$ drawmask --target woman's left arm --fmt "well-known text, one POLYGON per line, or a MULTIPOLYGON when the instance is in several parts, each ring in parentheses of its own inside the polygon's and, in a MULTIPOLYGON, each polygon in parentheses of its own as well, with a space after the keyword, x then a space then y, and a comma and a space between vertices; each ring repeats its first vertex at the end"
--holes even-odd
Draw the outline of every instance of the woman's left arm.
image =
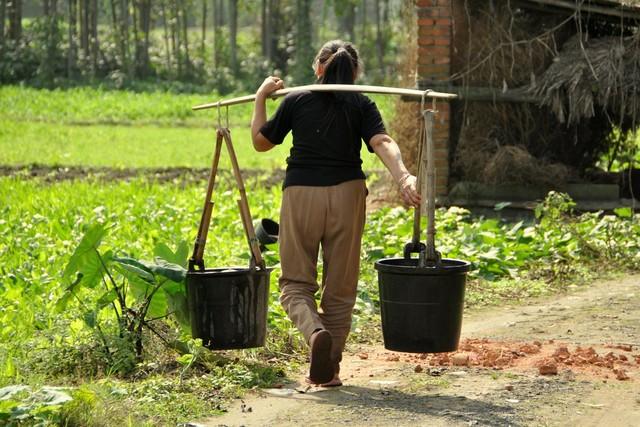
POLYGON ((417 190, 417 179, 406 168, 403 162, 400 150, 397 144, 389 135, 383 134, 376 134, 370 139, 369 144, 376 154, 382 161, 400 187, 401 195, 405 203, 417 207, 420 205, 421 197, 417 190))

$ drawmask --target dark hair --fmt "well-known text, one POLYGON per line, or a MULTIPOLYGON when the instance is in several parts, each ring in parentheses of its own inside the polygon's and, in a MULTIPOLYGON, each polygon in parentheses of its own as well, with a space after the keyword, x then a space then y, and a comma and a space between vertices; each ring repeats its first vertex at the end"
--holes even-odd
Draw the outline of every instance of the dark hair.
POLYGON ((357 50, 351 43, 340 40, 333 40, 324 44, 318 52, 314 60, 313 66, 315 70, 319 65, 323 65, 324 69, 323 76, 319 79, 319 83, 326 84, 353 84, 357 73, 361 67, 357 50))

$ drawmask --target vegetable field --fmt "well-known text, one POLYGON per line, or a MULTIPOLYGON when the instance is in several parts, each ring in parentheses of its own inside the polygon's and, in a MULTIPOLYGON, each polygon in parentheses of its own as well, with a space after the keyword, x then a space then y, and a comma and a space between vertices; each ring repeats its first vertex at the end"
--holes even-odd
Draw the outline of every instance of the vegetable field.
MULTIPOLYGON (((228 400, 248 388, 277 384, 304 361, 304 344, 279 307, 277 286, 278 268, 277 246, 266 251, 267 264, 276 268, 272 274, 268 345, 262 349, 211 353, 190 337, 179 314, 181 297, 180 273, 195 238, 206 182, 180 176, 161 182, 148 175, 119 180, 91 177, 62 181, 27 178, 29 173, 0 177, 0 394, 0 423, 87 425, 173 425, 224 411, 228 400), (140 349, 129 329, 121 327, 127 321, 141 322, 140 349)), ((206 168, 210 161, 213 137, 211 113, 190 113, 189 106, 217 97, 149 93, 105 92, 94 89, 46 91, 4 86, 0 91, 0 165, 95 166, 114 168, 182 167, 206 168)), ((536 208, 536 220, 511 222, 474 216, 469 211, 455 207, 437 210, 437 243, 444 256, 473 262, 466 298, 467 307, 511 301, 562 291, 597 276, 640 269, 640 216, 628 208, 609 213, 574 214, 572 201, 563 194, 552 193, 536 208)), ((381 257, 399 256, 412 231, 412 213, 401 207, 386 206, 369 213, 364 236, 359 291, 351 340, 379 341, 378 295, 374 262, 381 257)), ((249 107, 232 110, 231 125, 241 167, 253 170, 246 182, 253 218, 278 218, 281 189, 271 178, 284 164, 288 149, 287 142, 265 156, 252 152, 248 138, 249 107)), ((223 174, 216 186, 214 214, 204 259, 208 266, 248 265, 249 255, 235 203, 236 195, 230 174, 223 174)), ((365 170, 378 172, 382 167, 373 156, 366 156, 365 170)), ((392 117, 392 102, 377 98, 385 117, 392 117)), ((386 175, 376 172, 373 179, 385 179, 386 175)))

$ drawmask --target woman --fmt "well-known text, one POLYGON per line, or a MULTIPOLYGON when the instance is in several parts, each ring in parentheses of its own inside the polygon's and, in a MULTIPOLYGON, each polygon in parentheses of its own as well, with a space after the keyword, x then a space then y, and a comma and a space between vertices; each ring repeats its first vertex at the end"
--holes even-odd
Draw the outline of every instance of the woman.
MULTIPOLYGON (((290 130, 293 134, 293 144, 287 163, 280 217, 279 247, 282 273, 279 282, 281 293, 280 300, 289 317, 304 336, 310 347, 310 368, 307 381, 316 385, 337 386, 342 384, 339 375, 339 365, 351 323, 359 271, 360 249, 365 217, 365 200, 367 192, 360 154, 362 140, 369 151, 377 154, 400 187, 402 197, 407 204, 418 206, 421 198, 416 190, 416 178, 407 171, 396 143, 387 133, 376 104, 360 93, 298 91, 286 95, 273 116, 267 122, 265 101, 272 92, 284 87, 282 79, 268 76, 257 91, 251 126, 253 146, 258 151, 267 151, 280 144, 290 130), (316 306, 315 295, 320 287, 317 282, 317 263, 320 245, 323 259, 322 290, 320 309, 316 306)), ((361 67, 357 50, 350 43, 336 40, 325 43, 312 63, 319 84, 353 84, 361 67)))

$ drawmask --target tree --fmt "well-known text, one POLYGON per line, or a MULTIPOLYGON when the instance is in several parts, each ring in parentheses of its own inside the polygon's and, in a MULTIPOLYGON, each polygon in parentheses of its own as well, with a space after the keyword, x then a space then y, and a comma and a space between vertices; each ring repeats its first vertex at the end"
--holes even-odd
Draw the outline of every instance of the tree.
POLYGON ((0 0, 0 47, 1 49, 4 44, 5 34, 5 29, 6 7, 6 0, 0 0))
POLYGON ((205 58, 205 51, 206 35, 207 13, 207 0, 202 0, 202 6, 201 29, 201 39, 200 56, 204 64, 205 58))
POLYGON ((381 76, 385 76, 384 58, 385 42, 383 37, 381 9, 380 0, 374 0, 375 6, 376 37, 376 50, 379 68, 380 68, 381 76))
POLYGON ((7 36, 8 40, 18 41, 22 36, 22 0, 8 0, 7 4, 8 10, 9 26, 9 30, 7 36))
POLYGON ((151 26, 151 0, 136 0, 135 5, 137 22, 136 35, 135 39, 136 75, 140 77, 147 77, 150 73, 151 69, 149 55, 149 38, 151 26))
POLYGON ((91 76, 96 76, 98 69, 99 44, 98 37, 98 0, 91 0, 90 3, 89 13, 90 43, 91 72, 91 76))
POLYGON ((77 67, 77 5, 77 0, 68 0, 68 41, 67 64, 67 78, 74 78, 77 67))
POLYGON ((184 52, 184 65, 185 75, 188 76, 191 74, 191 63, 189 53, 188 28, 188 18, 186 1, 180 1, 181 5, 179 16, 182 25, 183 37, 183 44, 182 48, 184 52))
POLYGON ((237 49, 237 41, 238 19, 238 0, 229 0, 229 32, 230 54, 230 63, 231 69, 234 74, 238 72, 237 49))
POLYGON ((295 65, 292 74, 296 83, 301 83, 307 81, 310 74, 309 61, 313 54, 311 43, 312 26, 310 13, 311 5, 311 0, 296 0, 296 24, 295 47, 295 65))
POLYGON ((335 14, 337 16, 339 25, 339 32, 343 38, 345 35, 348 41, 355 43, 356 42, 355 31, 355 21, 357 0, 332 0, 335 14))
POLYGON ((57 0, 44 0, 43 3, 46 37, 45 54, 42 56, 40 66, 40 74, 45 81, 51 81, 55 77, 56 55, 59 42, 57 4, 57 0))

